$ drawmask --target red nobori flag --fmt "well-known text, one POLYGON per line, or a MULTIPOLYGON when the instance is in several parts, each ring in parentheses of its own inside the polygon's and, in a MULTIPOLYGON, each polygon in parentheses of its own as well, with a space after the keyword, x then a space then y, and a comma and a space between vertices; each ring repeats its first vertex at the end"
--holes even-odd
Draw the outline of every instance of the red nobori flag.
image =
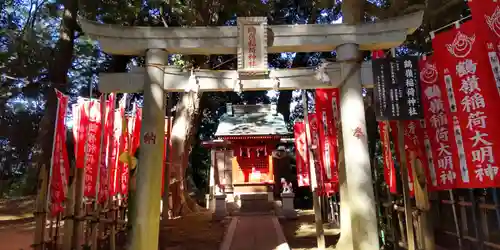
POLYGON ((428 160, 426 156, 426 144, 425 140, 429 138, 428 137, 425 130, 426 128, 424 120, 418 121, 413 121, 409 120, 403 122, 404 126, 404 135, 405 149, 407 153, 407 162, 410 180, 415 180, 414 174, 419 172, 416 165, 419 161, 428 181, 429 179, 428 164, 429 164, 428 160))
POLYGON ((309 171, 308 158, 308 151, 307 144, 306 131, 304 122, 295 122, 294 127, 295 150, 296 152, 296 165, 298 186, 301 187, 310 185, 309 171))
POLYGON ((468 4, 472 14, 472 20, 469 22, 473 22, 475 27, 478 31, 476 35, 481 44, 484 44, 488 55, 491 69, 497 89, 500 96, 500 64, 499 60, 500 46, 500 3, 496 0, 485 0, 475 1, 469 0, 468 4))
POLYGON ((87 107, 83 104, 86 102, 82 99, 79 99, 76 105, 73 105, 73 111, 72 109, 73 119, 73 133, 75 148, 75 160, 77 168, 84 168, 85 152, 85 139, 87 135, 88 125, 88 117, 84 107, 87 107))
POLYGON ((490 42, 495 44, 495 50, 498 51, 498 45, 500 41, 500 3, 496 0, 469 0, 468 3, 472 16, 472 20, 475 24, 475 27, 478 32, 478 35, 484 36, 486 42, 490 42))
POLYGON ((495 106, 499 99, 496 85, 490 68, 485 46, 476 36, 477 30, 474 22, 469 21, 451 30, 437 34, 433 39, 434 56, 439 68, 443 74, 450 112, 448 119, 448 124, 454 131, 459 158, 459 165, 454 167, 457 174, 457 188, 483 188, 496 186, 500 184, 497 164, 494 157, 500 157, 500 131, 496 128, 500 123, 495 106))
POLYGON ((164 147, 164 158, 163 162, 162 181, 162 197, 163 195, 164 191, 165 173, 170 174, 170 169, 168 165, 170 164, 172 156, 172 148, 170 143, 171 133, 173 125, 173 118, 171 117, 166 117, 165 119, 164 134, 164 138, 165 142, 164 147), (167 157, 167 149, 169 149, 168 151, 169 155, 167 157))
POLYGON ((66 110, 68 106, 69 97, 57 90, 55 90, 58 101, 57 111, 54 134, 54 139, 51 162, 50 201, 51 205, 50 207, 51 215, 54 216, 62 212, 63 208, 62 204, 64 201, 67 193, 67 189, 69 172, 69 165, 66 144, 66 133, 65 120, 66 110))
POLYGON ((317 117, 315 113, 310 113, 312 114, 308 114, 308 118, 310 131, 311 135, 311 144, 310 144, 313 148, 311 151, 313 152, 315 168, 316 181, 318 189, 316 190, 319 192, 318 195, 324 195, 324 186, 325 182, 324 179, 323 164, 320 159, 321 154, 319 146, 320 142, 319 127, 319 123, 317 117))
MULTIPOLYGON (((399 164, 400 162, 400 170, 402 162, 400 156, 398 133, 397 122, 395 121, 390 121, 389 123, 391 131, 391 134, 393 138, 394 148, 395 146, 396 159, 399 164)), ((409 162, 409 153, 408 155, 406 151, 402 153, 404 153, 406 157, 406 164, 408 173, 408 177, 407 175, 409 186, 410 196, 414 197, 414 188, 413 181, 412 166, 409 162)), ((403 128, 404 130, 404 124, 406 123, 402 120, 403 128)), ((400 177, 403 178, 403 176, 400 177)))
POLYGON ((115 94, 110 94, 107 101, 104 102, 106 106, 105 112, 104 133, 103 149, 101 153, 100 178, 99 200, 102 204, 107 201, 110 191, 109 180, 109 176, 110 156, 113 144, 113 138, 114 110, 115 94))
POLYGON ((84 102, 84 107, 85 112, 83 114, 87 115, 88 119, 88 127, 87 134, 85 139, 86 145, 85 169, 84 192, 84 196, 92 198, 95 197, 96 189, 97 175, 99 171, 99 154, 101 134, 101 119, 100 102, 96 100, 92 100, 84 102))
MULTIPOLYGON (((110 174, 109 178, 109 182, 110 196, 115 196, 119 191, 119 180, 120 172, 118 167, 119 159, 119 155, 120 143, 122 135, 123 116, 121 110, 113 110, 114 117, 113 126, 112 149, 110 150, 109 161, 110 174)), ((124 109, 123 112, 124 114, 124 109)))
POLYGON ((389 123, 386 121, 379 121, 378 124, 380 138, 382 145, 382 151, 384 171, 384 178, 389 189, 390 193, 397 194, 397 182, 396 173, 392 156, 392 153, 390 145, 390 138, 389 123))
POLYGON ((317 118, 320 122, 319 131, 319 150, 320 154, 318 160, 322 162, 322 168, 324 175, 325 182, 338 182, 337 150, 337 129, 336 116, 338 119, 338 101, 339 93, 338 89, 317 89, 315 97, 316 113, 317 118))
POLYGON ((131 140, 132 146, 132 150, 131 154, 134 155, 140 145, 140 133, 142 121, 142 108, 137 107, 135 113, 135 114, 132 119, 133 119, 132 124, 131 131, 130 133, 132 138, 131 140))
POLYGON ((449 101, 447 97, 447 91, 443 81, 443 78, 438 69, 432 57, 425 57, 420 62, 420 78, 422 93, 422 103, 424 111, 424 117, 427 137, 424 141, 428 166, 430 190, 444 190, 451 189, 456 187, 456 171, 459 161, 457 146, 455 136, 452 127, 449 123, 450 110, 449 101))

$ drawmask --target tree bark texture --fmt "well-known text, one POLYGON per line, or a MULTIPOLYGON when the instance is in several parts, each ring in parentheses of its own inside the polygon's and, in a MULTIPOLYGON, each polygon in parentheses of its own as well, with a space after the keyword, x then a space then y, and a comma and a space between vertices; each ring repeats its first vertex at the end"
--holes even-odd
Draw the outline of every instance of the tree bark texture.
POLYGON ((59 34, 59 39, 56 45, 53 56, 54 60, 51 62, 48 75, 48 80, 52 86, 45 92, 46 102, 45 114, 41 120, 37 139, 39 150, 36 160, 36 166, 38 170, 38 186, 37 184, 38 195, 36 207, 37 212, 35 242, 35 249, 42 249, 41 243, 44 237, 44 228, 46 217, 45 207, 48 190, 48 180, 50 171, 50 167, 54 130, 55 132, 54 123, 56 118, 57 104, 57 99, 55 89, 66 92, 68 79, 67 74, 71 66, 73 58, 75 33, 78 28, 76 20, 78 8, 78 0, 64 0, 62 3, 64 7, 59 34))

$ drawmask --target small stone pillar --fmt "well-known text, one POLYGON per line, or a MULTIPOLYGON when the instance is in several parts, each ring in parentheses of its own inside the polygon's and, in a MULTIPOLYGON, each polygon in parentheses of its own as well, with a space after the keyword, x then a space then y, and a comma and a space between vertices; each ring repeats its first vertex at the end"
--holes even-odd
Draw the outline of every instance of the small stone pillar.
POLYGON ((294 208, 294 198, 295 194, 293 193, 283 193, 281 194, 282 200, 282 206, 283 216, 286 218, 296 218, 297 216, 297 214, 294 208))
POLYGON ((216 219, 222 219, 227 215, 226 202, 226 195, 224 194, 216 194, 215 197, 215 210, 214 214, 216 219))

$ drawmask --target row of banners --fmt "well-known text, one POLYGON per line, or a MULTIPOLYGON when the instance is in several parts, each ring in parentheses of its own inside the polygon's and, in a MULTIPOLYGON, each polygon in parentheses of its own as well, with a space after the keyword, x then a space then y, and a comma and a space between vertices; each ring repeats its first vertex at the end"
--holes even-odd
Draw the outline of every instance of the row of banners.
MULTIPOLYGON (((96 195, 101 204, 105 203, 111 197, 119 197, 127 200, 130 174, 129 170, 135 168, 137 164, 137 160, 134 156, 139 147, 142 110, 134 106, 132 110, 132 115, 126 115, 126 95, 118 103, 118 108, 115 108, 116 100, 116 94, 110 94, 106 100, 102 97, 98 100, 91 100, 80 98, 77 103, 72 106, 73 125, 72 132, 74 143, 75 167, 84 169, 84 197, 88 200, 96 200, 96 195)), ((68 186, 69 166, 68 153, 66 147, 66 131, 65 120, 69 97, 56 90, 58 101, 57 115, 56 119, 50 183, 50 209, 53 216, 62 212, 68 186)), ((165 134, 165 142, 170 142, 170 133, 172 126, 172 119, 166 119, 165 134)))
MULTIPOLYGON (((384 178, 392 194, 397 192, 397 173, 394 160, 400 162, 397 122, 401 123, 404 135, 404 145, 407 162, 410 194, 413 195, 413 183, 414 175, 425 176, 430 190, 446 190, 458 188, 479 188, 500 187, 500 179, 497 161, 500 157, 500 130, 494 128, 500 123, 495 106, 500 104, 500 2, 492 0, 469 1, 472 19, 437 34, 431 34, 434 55, 421 58, 409 56, 398 58, 383 58, 383 52, 373 52, 373 68, 375 87, 374 96, 383 156, 384 178), (391 140, 395 150, 395 156, 391 148, 391 140)), ((338 121, 338 93, 334 90, 316 90, 316 114, 309 115, 313 145, 318 145, 316 161, 318 171, 316 174, 320 188, 326 192, 335 192, 338 185, 336 155, 336 132, 338 121), (337 111, 326 111, 326 121, 333 121, 333 127, 325 121, 323 110, 331 107, 337 111), (325 133, 323 127, 331 128, 335 131, 325 133), (321 121, 322 126, 315 125, 316 121, 321 121), (328 96, 328 101, 324 100, 323 96, 328 96)), ((304 124, 299 122, 294 127, 296 142, 297 164, 297 174, 299 186, 309 186, 308 152, 304 124)))
POLYGON ((339 100, 339 93, 338 89, 317 89, 315 97, 316 113, 308 114, 308 119, 312 142, 308 142, 306 134, 306 123, 297 121, 294 125, 294 130, 296 157, 297 180, 300 187, 305 186, 310 186, 310 161, 309 153, 312 153, 314 161, 319 193, 327 195, 337 191, 338 187, 338 173, 337 164, 338 154, 337 133, 340 123, 339 100), (309 145, 315 145, 314 149, 309 152, 309 145))

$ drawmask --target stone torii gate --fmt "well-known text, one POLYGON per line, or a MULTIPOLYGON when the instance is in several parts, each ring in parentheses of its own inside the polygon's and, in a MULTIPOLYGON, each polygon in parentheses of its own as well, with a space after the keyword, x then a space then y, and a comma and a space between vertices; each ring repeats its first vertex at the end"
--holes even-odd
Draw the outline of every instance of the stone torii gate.
MULTIPOLYGON (((162 135, 164 130, 165 92, 204 91, 237 91, 311 89, 320 88, 341 88, 341 119, 345 157, 345 169, 341 169, 342 203, 342 214, 341 241, 345 242, 345 249, 379 250, 374 194, 371 179, 371 170, 366 136, 358 136, 359 129, 366 135, 362 86, 368 87, 372 85, 371 63, 360 64, 360 50, 375 50, 392 48, 398 46, 421 25, 423 12, 417 12, 402 17, 357 25, 334 24, 290 25, 268 25, 265 17, 242 17, 237 20, 238 26, 202 27, 128 27, 103 24, 86 20, 79 20, 84 33, 99 42, 103 51, 112 54, 145 56, 146 68, 133 68, 130 73, 109 73, 100 75, 99 90, 104 93, 116 92, 125 93, 144 92, 143 123, 141 131, 141 138, 147 135, 162 135), (202 70, 195 72, 184 72, 179 68, 168 66, 168 54, 237 54, 238 71, 218 71, 202 70), (326 63, 315 69, 268 70, 267 53, 329 51, 337 51, 337 63, 326 63)), ((131 250, 158 249, 161 179, 164 140, 153 141, 141 139, 140 157, 142 166, 137 173, 136 218, 133 226, 131 250)))

